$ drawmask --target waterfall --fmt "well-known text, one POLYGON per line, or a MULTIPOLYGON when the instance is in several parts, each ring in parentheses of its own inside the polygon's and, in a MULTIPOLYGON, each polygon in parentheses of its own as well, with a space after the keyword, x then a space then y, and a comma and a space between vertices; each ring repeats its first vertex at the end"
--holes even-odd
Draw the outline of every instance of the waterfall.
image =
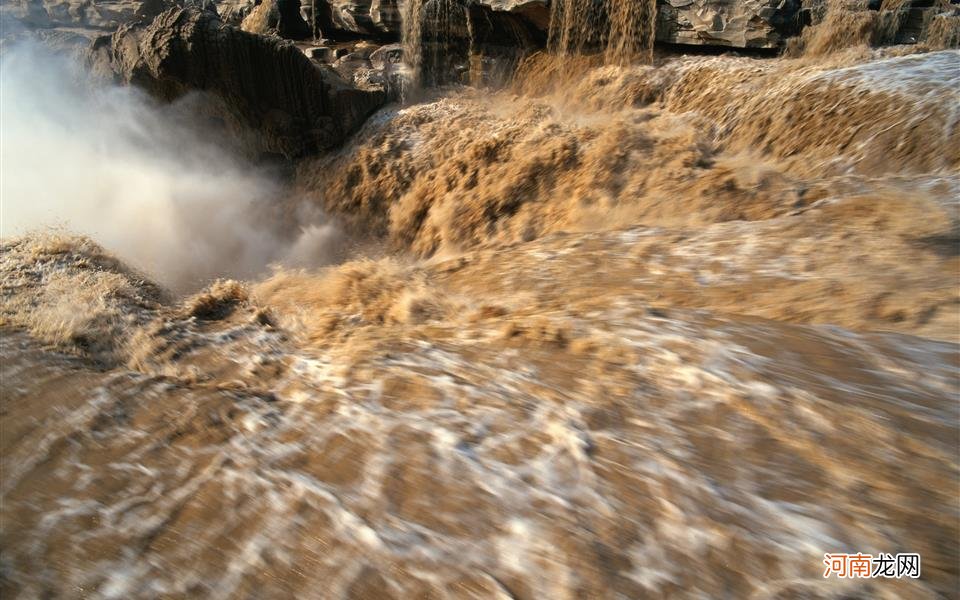
POLYGON ((457 81, 457 66, 465 57, 456 51, 459 43, 464 52, 468 44, 466 8, 464 0, 408 0, 404 5, 402 16, 402 40, 405 62, 409 71, 408 82, 411 89, 436 86, 457 81))
MULTIPOLYGON (((623 65, 638 62, 651 62, 655 30, 656 0, 555 0, 551 5, 548 49, 555 55, 601 54, 607 64, 623 65)), ((471 59, 468 55, 470 43, 467 8, 473 0, 407 0, 403 7, 402 38, 404 58, 408 71, 404 94, 407 99, 418 89, 459 82, 461 69, 465 70, 471 59)))
POLYGON ((628 64, 634 62, 651 62, 655 34, 656 0, 555 0, 551 5, 551 10, 548 49, 555 54, 576 54, 601 53, 608 64, 628 64))

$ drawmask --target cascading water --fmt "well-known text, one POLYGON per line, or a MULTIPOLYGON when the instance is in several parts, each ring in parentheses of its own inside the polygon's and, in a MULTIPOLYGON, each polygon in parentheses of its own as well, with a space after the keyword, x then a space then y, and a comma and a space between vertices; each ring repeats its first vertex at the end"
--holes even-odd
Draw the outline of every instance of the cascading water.
POLYGON ((561 0, 552 3, 548 47, 553 54, 580 54, 602 52, 606 63, 623 65, 635 62, 651 62, 655 34, 656 0, 561 0))
POLYGON ((423 47, 421 34, 422 28, 422 18, 425 0, 410 0, 404 4, 402 15, 402 32, 401 30, 404 63, 409 70, 407 85, 414 88, 419 81, 419 75, 421 68, 423 47))
POLYGON ((814 5, 813 24, 803 29, 801 35, 789 40, 786 55, 793 56, 822 57, 855 47, 880 46, 914 40, 929 49, 956 48, 960 43, 960 11, 944 0, 933 3, 932 7, 922 8, 909 0, 882 0, 877 10, 870 10, 870 3, 865 0, 824 0, 814 5), (922 25, 918 25, 910 15, 918 10, 923 10, 922 25))
POLYGON ((610 30, 605 51, 606 63, 624 65, 634 62, 652 62, 656 19, 656 0, 642 0, 627 2, 609 0, 609 12, 610 30))
MULTIPOLYGON (((554 54, 561 55, 602 53, 606 64, 624 65, 639 62, 651 62, 655 34, 656 0, 561 0, 552 4, 548 48, 554 54)), ((404 95, 408 97, 413 89, 436 86, 458 81, 460 71, 470 59, 463 51, 469 46, 467 0, 411 0, 405 4, 403 12, 402 37, 405 60, 409 70, 408 85, 404 95)))
POLYGON ((403 7, 402 39, 405 61, 409 70, 408 82, 405 97, 413 90, 425 87, 432 87, 456 81, 458 63, 466 59, 455 51, 455 42, 466 38, 466 7, 463 0, 409 0, 403 7))

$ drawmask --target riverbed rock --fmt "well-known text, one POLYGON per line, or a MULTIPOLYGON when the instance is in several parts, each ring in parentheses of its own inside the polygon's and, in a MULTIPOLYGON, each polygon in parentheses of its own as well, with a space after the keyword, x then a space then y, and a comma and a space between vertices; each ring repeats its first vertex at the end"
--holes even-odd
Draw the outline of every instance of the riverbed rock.
MULTIPOLYGON (((404 0, 8 0, 0 5, 9 31, 11 23, 21 23, 29 28, 82 28, 102 32, 114 30, 121 25, 147 21, 173 6, 196 5, 214 6, 224 22, 235 25, 244 24, 244 29, 255 33, 276 35, 290 39, 303 39, 321 34, 343 37, 360 36, 378 38, 381 42, 400 41, 404 0)), ((658 0, 657 41, 675 44, 773 48, 781 46, 787 37, 797 32, 802 21, 798 17, 801 0, 658 0)), ((515 22, 545 39, 550 23, 550 0, 476 0, 464 5, 489 17, 484 36, 500 39, 516 35, 515 22)))
POLYGON ((403 59, 403 52, 402 45, 398 44, 388 44, 379 48, 370 54, 369 58, 373 66, 380 69, 384 68, 388 65, 398 65, 402 63, 403 59))
POLYGON ((657 30, 656 41, 689 45, 725 46, 743 48, 775 48, 780 46, 788 35, 796 31, 796 19, 800 6, 796 0, 658 0, 657 30))
POLYGON ((160 100, 173 101, 198 91, 203 99, 203 111, 219 121, 254 154, 273 154, 294 158, 338 145, 385 101, 385 94, 375 90, 360 90, 350 85, 328 68, 309 59, 296 46, 273 37, 258 36, 224 24, 214 12, 175 8, 162 13, 149 25, 123 26, 112 36, 98 39, 91 52, 91 62, 102 71, 112 71, 120 81, 141 87, 160 100))
POLYGON ((315 47, 311 47, 304 50, 305 55, 313 60, 325 63, 332 63, 335 59, 334 49, 324 46, 319 46, 315 47))
MULTIPOLYGON (((318 25, 323 30, 334 30, 365 35, 385 35, 399 38, 402 25, 401 8, 402 0, 315 0, 318 25)), ((310 5, 314 0, 305 0, 310 5)))
POLYGON ((260 3, 256 0, 219 0, 216 4, 217 11, 223 21, 226 23, 239 26, 245 17, 260 3))
MULTIPOLYGON (((384 35, 399 39, 402 28, 402 16, 404 0, 316 0, 318 7, 317 11, 320 28, 364 35, 384 35)), ((549 6, 547 0, 483 0, 471 4, 487 9, 492 12, 507 13, 522 17, 540 31, 546 32, 549 26, 549 6)), ((314 0, 303 0, 308 4, 314 0)))
MULTIPOLYGON (((6 0, 3 4, 4 17, 12 18, 28 28, 48 28, 60 26, 69 26, 105 30, 111 30, 123 24, 152 18, 175 3, 174 0, 6 0)), ((12 23, 5 23, 5 27, 9 27, 12 23)))
MULTIPOLYGON (((786 37, 797 30, 798 0, 658 0, 657 41, 677 44, 764 48, 780 47, 786 37)), ((321 29, 364 35, 386 34, 399 37, 401 30, 401 17, 404 0, 315 0, 320 4, 326 4, 325 8, 318 9, 321 29)), ((487 25, 487 33, 499 38, 513 35, 515 21, 545 37, 549 28, 550 10, 549 0, 481 0, 469 4, 469 10, 481 11, 486 15, 495 15, 487 25)))
POLYGON ((263 0, 254 7, 241 22, 240 27, 245 31, 262 35, 275 35, 287 39, 302 40, 312 36, 312 30, 301 14, 301 0, 263 0))

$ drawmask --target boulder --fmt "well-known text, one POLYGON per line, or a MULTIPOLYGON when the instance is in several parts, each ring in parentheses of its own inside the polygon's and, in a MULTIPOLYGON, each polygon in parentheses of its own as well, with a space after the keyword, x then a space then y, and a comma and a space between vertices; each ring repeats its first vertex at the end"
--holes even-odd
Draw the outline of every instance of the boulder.
MULTIPOLYGON (((399 40, 402 30, 402 13, 404 0, 303 0, 307 2, 316 2, 320 29, 325 31, 332 30, 363 35, 385 35, 399 40)), ((474 4, 485 7, 489 12, 508 13, 522 17, 541 32, 546 32, 549 26, 549 8, 547 0, 480 0, 474 4)))
MULTIPOLYGON (((787 36, 796 32, 800 0, 658 0, 657 41, 690 45, 712 45, 736 47, 765 48, 779 47, 787 36)), ((340 32, 358 35, 388 35, 398 39, 402 29, 401 15, 404 0, 304 0, 317 3, 318 26, 325 32, 340 32)), ((494 29, 497 37, 512 35, 513 23, 522 22, 522 28, 536 31, 545 39, 551 18, 549 0, 478 0, 469 4, 470 9, 486 15, 495 15, 500 24, 492 23, 486 30, 494 29)))
POLYGON ((335 58, 334 50, 332 48, 324 46, 319 46, 315 47, 311 47, 304 50, 305 55, 313 60, 324 63, 330 63, 334 62, 335 58))
POLYGON ((241 21, 239 27, 244 31, 251 33, 262 35, 270 35, 276 32, 280 17, 279 9, 276 0, 263 0, 249 10, 241 21))
POLYGON ((354 74, 360 70, 368 70, 372 68, 371 62, 361 54, 353 52, 345 55, 337 59, 332 65, 334 69, 341 77, 347 81, 354 81, 354 74))
POLYGON ((242 21, 240 27, 245 31, 262 35, 269 35, 274 34, 286 39, 302 40, 312 36, 313 32, 311 28, 301 15, 301 0, 261 0, 246 16, 242 21))
POLYGON ((316 12, 319 28, 324 31, 333 30, 363 35, 387 35, 398 39, 402 29, 401 8, 402 0, 304 0, 317 5, 316 12))
POLYGON ((781 46, 788 35, 795 32, 800 4, 797 0, 659 0, 658 5, 656 40, 662 42, 691 45, 725 46, 743 48, 776 48, 781 46))
POLYGON ((15 19, 29 28, 76 27, 103 30, 112 30, 120 25, 152 18, 175 3, 174 0, 5 0, 2 5, 4 16, 15 19))
POLYGON ((511 13, 522 17, 539 30, 546 33, 549 28, 550 14, 549 0, 482 0, 479 4, 493 11, 500 12, 511 13))
MULTIPOLYGON (((291 39, 304 39, 321 35, 374 37, 384 41, 400 41, 404 0, 7 0, 0 5, 4 18, 11 17, 31 28, 87 28, 99 31, 112 30, 121 25, 149 20, 166 9, 191 3, 214 5, 224 22, 232 24, 244 23, 244 29, 255 33, 274 34, 291 39)), ((799 26, 800 0, 658 0, 657 41, 689 45, 715 45, 735 47, 779 47, 799 26)), ((513 35, 512 28, 517 23, 545 38, 550 22, 550 0, 472 0, 468 6, 486 16, 494 15, 491 26, 494 37, 513 35)))
POLYGON ((383 91, 357 89, 344 81, 331 70, 315 63, 293 44, 271 37, 258 36, 224 24, 214 12, 174 8, 159 15, 148 25, 123 26, 112 36, 99 38, 91 51, 91 61, 102 70, 109 69, 123 82, 137 85, 159 99, 171 101, 193 92, 201 92, 203 111, 221 122, 252 154, 273 154, 294 158, 338 145, 386 100, 383 91))
POLYGON ((400 65, 403 61, 403 50, 401 44, 389 44, 380 47, 370 54, 369 58, 374 68, 382 69, 390 65, 400 65))
POLYGON ((403 52, 400 44, 390 44, 383 46, 378 46, 362 41, 349 47, 338 48, 333 54, 332 67, 344 80, 349 82, 358 89, 382 91, 387 97, 389 101, 398 100, 404 85, 402 58, 403 52))
POLYGON ((216 5, 218 14, 225 23, 239 26, 245 17, 251 13, 258 4, 258 0, 217 0, 216 5))
POLYGON ((121 25, 149 21, 164 11, 174 7, 191 7, 203 10, 215 10, 225 23, 239 26, 244 19, 264 2, 273 4, 277 0, 1 0, 0 7, 7 31, 16 23, 31 29, 44 29, 65 28, 82 35, 88 30, 99 33, 111 32, 121 25))

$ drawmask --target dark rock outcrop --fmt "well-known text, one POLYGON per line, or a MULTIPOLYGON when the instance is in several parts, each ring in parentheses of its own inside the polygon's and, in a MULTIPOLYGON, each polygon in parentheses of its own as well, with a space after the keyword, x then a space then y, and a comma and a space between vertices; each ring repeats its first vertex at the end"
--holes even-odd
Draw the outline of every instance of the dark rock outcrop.
POLYGON ((378 48, 370 54, 369 59, 374 67, 382 69, 390 65, 400 65, 403 60, 403 53, 401 44, 389 44, 378 48))
MULTIPOLYGON (((320 28, 326 33, 341 32, 363 35, 383 35, 399 39, 402 29, 402 14, 405 0, 304 0, 305 4, 316 2, 320 28)), ((526 20, 529 26, 545 34, 549 26, 549 11, 548 0, 478 0, 469 4, 484 10, 488 14, 502 14, 509 13, 512 17, 526 20)))
MULTIPOLYGON (((110 31, 121 25, 148 20, 173 6, 196 5, 214 6, 224 22, 236 25, 245 22, 244 29, 256 33, 275 34, 288 39, 362 37, 375 38, 382 42, 400 41, 402 29, 402 16, 406 0, 5 0, 0 5, 6 19, 13 18, 31 28, 63 27, 110 31)), ((789 35, 796 33, 801 23, 799 15, 801 0, 658 0, 657 41, 689 45, 717 45, 735 47, 779 47, 789 35)), ((463 4, 493 20, 488 29, 493 29, 496 37, 510 36, 516 22, 545 38, 550 25, 550 4, 559 0, 472 0, 463 4)))
MULTIPOLYGON (((690 45, 714 45, 736 47, 779 47, 786 37, 797 30, 797 15, 800 5, 799 0, 658 0, 657 41, 690 45)), ((387 34, 398 37, 401 33, 401 15, 405 0, 316 0, 320 17, 319 27, 326 33, 339 31, 359 35, 387 34)), ((521 21, 524 27, 536 31, 545 39, 550 23, 550 0, 478 0, 470 3, 470 8, 496 17, 505 26, 496 33, 499 37, 510 33, 512 22, 521 21)))
POLYGON ((550 12, 550 0, 483 0, 479 3, 494 11, 503 12, 509 12, 524 17, 533 25, 545 32, 549 28, 550 12))
POLYGON ((309 38, 313 35, 313 30, 301 13, 301 0, 262 0, 246 14, 240 25, 242 30, 263 35, 276 35, 285 39, 303 40, 309 38))
POLYGON ((242 21, 258 4, 258 0, 219 0, 216 4, 217 11, 221 18, 224 22, 233 25, 239 25, 242 21))
POLYGON ((445 2, 410 0, 417 3, 408 7, 407 16, 420 22, 409 27, 403 46, 404 58, 412 68, 416 86, 431 87, 452 83, 493 84, 501 83, 511 75, 519 59, 546 46, 546 35, 519 14, 494 10, 484 4, 468 0, 452 0, 445 2))
POLYGON ((689 45, 725 46, 743 48, 776 48, 781 46, 786 38, 798 29, 797 17, 801 4, 796 0, 659 0, 658 7, 656 41, 689 45))
POLYGON ((494 10, 485 4, 470 4, 467 9, 467 25, 469 34, 470 74, 471 83, 475 85, 500 83, 513 72, 518 62, 524 57, 546 45, 546 30, 542 31, 531 21, 518 12, 494 10))
MULTIPOLYGON (((2 7, 5 19, 15 19, 25 26, 31 28, 75 27, 103 30, 113 30, 120 25, 154 17, 175 3, 182 4, 184 0, 97 0, 3 0, 2 7)), ((5 23, 6 28, 10 28, 10 23, 5 23)))
POLYGON ((401 12, 402 0, 304 0, 310 4, 315 4, 319 28, 326 33, 337 31, 370 36, 384 36, 399 39, 402 23, 401 12))
POLYGON ((162 13, 149 25, 121 27, 114 35, 98 39, 91 52, 95 67, 113 73, 123 82, 137 85, 159 99, 171 101, 193 92, 202 92, 204 111, 217 119, 253 153, 276 154, 292 158, 338 145, 386 100, 383 91, 355 89, 331 70, 312 61, 293 45, 276 38, 258 36, 222 23, 214 12, 175 8, 162 13))

